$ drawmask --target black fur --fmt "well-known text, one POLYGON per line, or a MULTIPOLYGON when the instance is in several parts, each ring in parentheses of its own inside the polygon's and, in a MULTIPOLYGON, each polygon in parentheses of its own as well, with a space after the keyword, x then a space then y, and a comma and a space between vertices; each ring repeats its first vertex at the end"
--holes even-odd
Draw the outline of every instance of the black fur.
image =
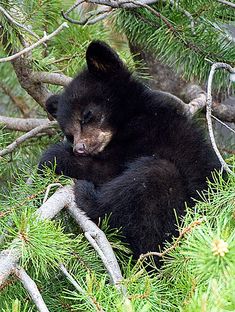
POLYGON ((212 169, 219 168, 218 161, 212 149, 205 139, 203 133, 196 123, 185 116, 177 99, 163 92, 154 92, 133 77, 113 50, 102 42, 92 42, 87 51, 87 59, 88 69, 79 74, 64 91, 62 94, 48 101, 47 108, 57 119, 69 142, 59 143, 49 148, 42 157, 39 168, 45 164, 49 166, 56 160, 56 173, 62 173, 78 180, 75 187, 75 195, 78 206, 85 211, 90 218, 95 221, 99 218, 111 213, 110 222, 112 227, 122 227, 126 240, 130 245, 135 257, 148 251, 158 250, 165 240, 170 238, 172 234, 176 234, 175 219, 175 211, 178 216, 184 215, 185 202, 192 206, 192 197, 197 198, 197 192, 206 188, 206 178, 210 177, 212 169), (94 129, 98 128, 101 112, 105 118, 100 129, 110 129, 113 134, 112 139, 102 151, 95 154, 89 153, 85 155, 76 156, 73 151, 72 146, 76 133, 69 133, 68 129, 76 123, 81 123, 81 135, 86 132, 86 125, 83 126, 84 115, 88 109, 94 114, 89 122, 94 129))

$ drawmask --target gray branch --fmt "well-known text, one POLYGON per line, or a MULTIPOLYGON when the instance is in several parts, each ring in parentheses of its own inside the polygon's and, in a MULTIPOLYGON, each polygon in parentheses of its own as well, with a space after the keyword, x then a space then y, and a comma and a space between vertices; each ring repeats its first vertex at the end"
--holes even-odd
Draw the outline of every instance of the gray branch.
POLYGON ((212 146, 221 164, 222 168, 232 175, 235 176, 235 175, 224 160, 220 153, 215 141, 214 132, 213 134, 212 117, 212 84, 214 75, 216 70, 221 68, 225 69, 229 72, 234 74, 235 72, 235 68, 232 68, 229 64, 223 63, 214 63, 211 68, 208 80, 207 93, 207 107, 206 105, 207 111, 206 115, 208 127, 210 139, 212 144, 212 146))
MULTIPOLYGON (((4 128, 17 131, 27 132, 39 126, 47 124, 49 121, 48 119, 32 118, 21 118, 9 117, 0 115, 0 122, 1 126, 4 126, 4 128)), ((48 132, 51 133, 51 130, 48 132)))
POLYGON ((84 297, 88 298, 88 299, 93 307, 94 307, 96 311, 103 312, 105 311, 100 307, 100 305, 97 306, 97 301, 94 300, 91 296, 87 294, 87 292, 83 290, 83 289, 78 283, 67 270, 62 263, 60 266, 59 265, 61 271, 66 277, 70 283, 74 286, 77 291, 81 293, 84 297))
POLYGON ((36 306, 39 312, 49 312, 49 311, 40 293, 36 284, 26 272, 23 268, 17 267, 14 271, 15 274, 22 283, 24 287, 28 292, 32 300, 36 306))
POLYGON ((2 150, 0 150, 0 157, 4 156, 7 154, 11 153, 14 149, 27 140, 31 138, 36 136, 37 134, 41 133, 45 130, 54 126, 58 124, 57 123, 56 121, 48 121, 47 123, 39 126, 24 134, 18 138, 12 143, 2 150))
POLYGON ((235 8, 235 3, 232 3, 228 1, 224 0, 217 0, 219 3, 229 6, 233 8, 235 8))
POLYGON ((72 78, 62 74, 57 73, 39 72, 33 72, 31 76, 34 82, 39 82, 51 84, 55 85, 66 86, 72 81, 72 78))
POLYGON ((45 42, 49 40, 56 35, 62 30, 65 28, 69 27, 68 26, 66 22, 65 22, 59 26, 55 31, 48 35, 46 34, 40 39, 36 42, 30 46, 29 46, 22 50, 10 56, 4 57, 5 58, 0 58, 0 63, 3 62, 11 61, 29 52, 38 46, 45 42))
POLYGON ((77 207, 74 201, 67 207, 69 212, 83 230, 86 237, 89 241, 93 247, 98 253, 102 260, 111 278, 112 283, 117 287, 120 288, 120 283, 122 280, 122 275, 116 258, 111 246, 106 237, 104 233, 100 230, 98 226, 94 223, 86 216, 84 212, 77 207))

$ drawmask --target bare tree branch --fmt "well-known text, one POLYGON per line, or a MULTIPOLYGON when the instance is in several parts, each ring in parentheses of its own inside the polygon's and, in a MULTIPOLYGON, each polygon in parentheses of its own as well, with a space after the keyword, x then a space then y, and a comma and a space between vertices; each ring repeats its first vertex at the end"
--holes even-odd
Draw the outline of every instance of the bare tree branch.
POLYGON ((39 312, 49 312, 49 311, 40 293, 36 284, 31 278, 25 271, 23 268, 17 267, 14 271, 15 274, 22 283, 24 287, 28 292, 32 300, 36 306, 39 312))
POLYGON ((14 243, 19 241, 17 240, 12 242, 12 247, 6 250, 1 251, 0 256, 0 286, 3 284, 8 277, 13 271, 16 267, 19 261, 21 254, 21 253, 20 249, 14 248, 14 243))
MULTIPOLYGON (((21 118, 9 117, 0 115, 0 125, 7 129, 18 131, 27 132, 41 125, 43 125, 47 124, 49 120, 48 119, 32 118, 21 118)), ((50 132, 47 131, 49 134, 52 133, 52 130, 48 131, 50 132)))
POLYGON ((211 140, 212 146, 221 164, 222 168, 232 175, 235 176, 235 175, 224 160, 220 153, 215 141, 214 132, 213 134, 212 118, 211 120, 212 114, 212 87, 213 77, 217 69, 221 68, 225 69, 231 73, 235 73, 235 69, 230 66, 229 64, 223 63, 214 63, 211 68, 208 80, 207 93, 207 111, 206 115, 209 133, 210 138, 211 140))
POLYGON ((39 72, 34 72, 31 74, 31 78, 32 78, 34 82, 46 83, 55 85, 66 86, 72 81, 72 78, 62 74, 57 73, 39 72))
POLYGON ((76 8, 78 6, 86 1, 87 0, 78 0, 65 12, 63 12, 63 14, 67 14, 66 15, 76 8))
POLYGON ((21 57, 11 61, 20 84, 22 88, 26 90, 29 95, 39 104, 45 109, 45 105, 46 101, 52 94, 45 86, 43 83, 39 82, 34 82, 31 77, 32 73, 33 74, 31 61, 25 57, 21 57))
POLYGON ((99 11, 97 10, 98 11, 89 12, 85 18, 80 20, 76 20, 71 18, 65 13, 63 11, 61 12, 63 17, 68 21, 74 24, 83 25, 92 25, 106 18, 113 13, 113 12, 112 8, 107 8, 99 11), (96 16, 93 18, 91 17, 96 16))
POLYGON ((56 121, 50 121, 46 124, 44 124, 37 127, 26 133, 20 137, 15 140, 14 142, 9 145, 4 149, 0 151, 0 157, 5 156, 5 155, 10 153, 18 146, 27 140, 35 136, 39 133, 43 132, 44 130, 52 127, 58 124, 57 123, 56 121))
POLYGON ((211 115, 212 118, 221 124, 229 130, 235 134, 235 130, 219 119, 213 115, 211 115))
MULTIPOLYGON (((45 103, 48 98, 52 95, 51 93, 45 86, 41 81, 37 80, 38 81, 33 81, 32 74, 33 76, 32 62, 28 55, 23 57, 21 52, 25 53, 30 51, 41 43, 43 43, 51 38, 59 32, 64 28, 68 26, 64 23, 58 27, 52 34, 46 35, 32 46, 28 47, 17 53, 14 50, 11 44, 10 45, 6 34, 0 29, 2 37, 2 41, 4 49, 9 52, 8 54, 14 53, 14 57, 11 56, 12 61, 11 61, 18 79, 20 84, 35 101, 39 104, 45 109, 45 103), (15 58, 16 54, 19 57, 15 58)), ((3 58, 3 60, 9 60, 9 58, 3 58)), ((49 119, 52 119, 52 116, 48 115, 49 119)))
POLYGON ((185 92, 187 93, 187 97, 190 101, 187 105, 186 103, 185 109, 188 114, 189 115, 193 116, 197 111, 205 107, 206 105, 206 94, 202 88, 197 85, 191 84, 187 86, 185 92))
POLYGON ((49 40, 56 35, 63 29, 68 27, 68 24, 65 22, 59 26, 55 31, 48 35, 46 34, 39 40, 30 46, 29 46, 22 50, 10 56, 2 58, 0 58, 0 63, 3 62, 11 61, 27 53, 43 43, 49 40))
POLYGON ((212 105, 214 115, 220 119, 226 122, 235 122, 235 105, 231 105, 222 103, 219 103, 213 102, 212 105))
POLYGON ((75 288, 77 290, 83 295, 88 298, 88 299, 92 305, 96 310, 96 311, 100 312, 104 312, 104 311, 101 307, 99 303, 98 303, 96 299, 87 294, 87 292, 83 290, 81 286, 78 283, 67 270, 62 263, 60 266, 61 273, 62 272, 70 282, 75 288))
MULTIPOLYGON (((74 24, 87 25, 91 25, 97 23, 97 22, 106 18, 113 13, 114 9, 123 8, 127 9, 131 9, 139 7, 143 7, 151 11, 155 15, 159 18, 161 18, 168 27, 169 29, 169 25, 172 31, 173 27, 165 17, 155 10, 148 5, 153 4, 159 2, 159 0, 151 1, 153 0, 121 0, 117 1, 89 0, 79 0, 64 13, 63 11, 61 12, 63 17, 70 22, 74 24), (99 5, 103 6, 100 10, 92 11, 94 12, 89 12, 85 18, 81 20, 75 20, 69 17, 68 14, 77 7, 83 3, 87 3, 99 5)), ((178 11, 183 13, 190 21, 192 32, 194 36, 195 30, 194 20, 191 14, 187 11, 179 6, 177 2, 173 0, 170 0, 170 5, 175 6, 178 11)), ((169 3, 165 0, 162 1, 169 3)))
POLYGON ((106 237, 104 233, 99 229, 97 225, 90 220, 85 214, 84 212, 79 209, 76 205, 74 201, 68 206, 68 211, 73 217, 82 229, 92 246, 93 246, 100 256, 111 278, 112 282, 116 287, 120 288, 120 284, 122 279, 122 275, 117 261, 111 246, 106 237))
POLYGON ((235 8, 235 3, 232 3, 228 1, 224 0, 216 0, 222 4, 229 6, 233 8, 235 8))
MULTIPOLYGON (((189 102, 190 103, 185 105, 189 105, 192 107, 185 107, 189 114, 191 113, 194 114, 200 109, 206 107, 206 94, 204 90, 199 86, 194 84, 192 86, 191 84, 186 87, 184 91, 184 95, 189 102)), ((235 122, 235 106, 222 103, 218 103, 214 101, 213 103, 212 101, 212 109, 215 116, 221 120, 227 122, 235 122)))
POLYGON ((56 186, 60 188, 63 187, 62 184, 58 183, 53 183, 51 184, 50 184, 47 186, 43 201, 44 204, 46 201, 47 201, 49 193, 51 189, 51 188, 56 186))

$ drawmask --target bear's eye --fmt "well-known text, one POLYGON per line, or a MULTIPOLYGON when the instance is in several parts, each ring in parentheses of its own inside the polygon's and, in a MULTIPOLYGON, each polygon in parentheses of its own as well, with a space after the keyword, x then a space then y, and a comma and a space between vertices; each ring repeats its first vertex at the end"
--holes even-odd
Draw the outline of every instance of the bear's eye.
POLYGON ((83 116, 83 118, 81 122, 83 124, 85 124, 91 121, 93 117, 93 115, 91 111, 87 111, 89 112, 85 112, 83 116))
POLYGON ((73 143, 74 139, 73 135, 67 134, 65 135, 67 140, 69 143, 73 143))

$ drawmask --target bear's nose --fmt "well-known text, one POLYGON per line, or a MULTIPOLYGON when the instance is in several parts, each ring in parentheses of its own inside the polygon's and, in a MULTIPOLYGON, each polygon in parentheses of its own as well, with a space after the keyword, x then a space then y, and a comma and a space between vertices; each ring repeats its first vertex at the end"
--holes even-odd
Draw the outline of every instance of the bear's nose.
POLYGON ((81 155, 86 153, 86 145, 83 143, 77 143, 73 148, 74 155, 75 154, 81 155))

